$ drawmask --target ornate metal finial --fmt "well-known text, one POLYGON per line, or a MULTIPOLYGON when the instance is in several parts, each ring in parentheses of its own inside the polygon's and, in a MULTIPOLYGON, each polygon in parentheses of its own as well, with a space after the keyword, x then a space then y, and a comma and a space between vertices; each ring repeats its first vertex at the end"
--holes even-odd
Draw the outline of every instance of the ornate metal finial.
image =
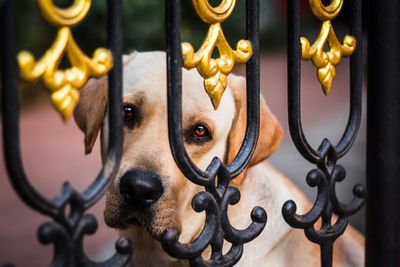
POLYGON ((215 109, 217 109, 227 85, 227 77, 232 71, 236 64, 246 63, 252 56, 252 47, 250 42, 246 40, 240 40, 237 44, 236 50, 232 50, 225 37, 221 25, 231 14, 236 4, 236 0, 225 0, 221 1, 220 5, 216 7, 211 6, 208 0, 193 0, 193 4, 198 15, 205 22, 211 24, 207 36, 199 50, 196 53, 190 43, 182 43, 182 49, 185 68, 190 69, 196 67, 200 74, 204 79, 204 83, 205 89, 209 96, 215 109), (211 57, 215 48, 218 49, 220 57, 215 59, 211 57))
POLYGON ((340 62, 342 57, 347 57, 353 54, 356 48, 356 39, 352 36, 347 35, 345 36, 342 44, 338 41, 331 22, 339 13, 343 4, 343 0, 332 0, 328 6, 324 6, 321 0, 309 0, 312 11, 316 17, 320 19, 323 23, 318 38, 311 47, 310 42, 305 37, 301 37, 302 51, 302 60, 312 60, 313 64, 317 67, 317 75, 325 94, 328 95, 331 89, 332 83, 336 75, 336 71, 335 66, 340 62), (325 44, 327 43, 330 49, 329 51, 324 51, 325 44))
POLYGON ((42 80, 47 88, 52 92, 51 96, 53 104, 60 113, 65 121, 70 118, 76 105, 79 100, 79 94, 78 90, 84 86, 88 79, 92 76, 98 77, 107 73, 112 68, 112 56, 109 50, 102 48, 95 50, 92 59, 88 58, 80 49, 74 40, 71 29, 71 27, 76 25, 84 19, 91 5, 91 0, 75 0, 70 7, 63 9, 56 7, 52 0, 38 0, 38 5, 44 19, 55 26, 59 27, 56 38, 52 45, 46 52, 42 58, 36 61, 33 55, 27 51, 23 51, 18 54, 18 60, 22 79, 29 81, 42 80), (68 58, 71 66, 64 70, 59 70, 59 65, 65 53, 68 58))

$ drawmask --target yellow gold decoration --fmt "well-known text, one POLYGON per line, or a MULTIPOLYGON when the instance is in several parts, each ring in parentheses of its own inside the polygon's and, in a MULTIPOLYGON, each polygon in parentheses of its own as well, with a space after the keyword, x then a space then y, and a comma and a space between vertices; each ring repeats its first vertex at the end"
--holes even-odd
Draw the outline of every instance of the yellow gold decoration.
POLYGON ((222 0, 219 6, 213 8, 207 0, 193 0, 193 4, 198 15, 207 23, 211 24, 207 35, 202 45, 196 53, 191 44, 187 43, 182 44, 184 67, 190 69, 196 67, 200 74, 204 79, 204 83, 205 89, 209 96, 215 109, 217 109, 227 85, 227 77, 233 70, 235 64, 245 63, 252 57, 252 47, 250 42, 246 40, 240 40, 237 45, 236 50, 232 49, 226 40, 220 23, 226 20, 231 14, 236 4, 236 0, 222 0), (212 58, 212 53, 216 47, 220 57, 216 59, 212 58))
POLYGON ((43 57, 36 61, 33 55, 29 52, 23 51, 18 54, 18 60, 20 68, 21 76, 24 80, 31 81, 42 79, 47 88, 52 91, 51 97, 54 105, 66 121, 71 117, 73 111, 79 100, 79 94, 78 90, 83 87, 89 78, 93 76, 98 77, 107 73, 112 67, 112 56, 109 50, 102 48, 97 49, 94 53, 92 58, 88 58, 79 48, 73 38, 71 29, 69 27, 77 24, 86 16, 91 4, 91 0, 75 0, 69 8, 61 9, 55 6, 51 0, 38 0, 38 4, 42 14, 45 19, 59 28, 56 38, 52 45, 46 52, 43 57), (65 53, 71 66, 68 69, 60 70, 59 65, 65 53))
POLYGON ((330 92, 332 83, 336 75, 336 71, 335 66, 340 62, 342 57, 348 57, 356 50, 356 40, 354 37, 347 35, 345 36, 342 44, 338 41, 331 22, 339 13, 343 4, 343 0, 332 0, 330 4, 326 7, 321 1, 323 0, 309 0, 312 11, 316 17, 318 17, 323 23, 318 38, 311 47, 310 42, 305 37, 301 37, 302 51, 302 60, 312 60, 313 64, 317 67, 317 75, 320 82, 326 95, 330 92), (326 44, 329 46, 330 51, 323 51, 326 44))

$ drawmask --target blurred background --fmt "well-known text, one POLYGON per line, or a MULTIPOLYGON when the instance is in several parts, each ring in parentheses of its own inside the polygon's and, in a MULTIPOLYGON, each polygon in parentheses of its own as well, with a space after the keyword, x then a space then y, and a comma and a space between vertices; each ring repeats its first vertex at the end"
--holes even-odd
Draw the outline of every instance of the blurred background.
MULTIPOLYGON (((64 180, 70 181, 74 187, 82 191, 91 183, 101 166, 98 143, 90 156, 84 156, 83 136, 72 120, 65 125, 51 106, 48 93, 40 83, 31 84, 21 83, 19 88, 21 97, 21 144, 24 165, 33 185, 45 196, 52 197, 58 193, 64 180)), ((315 167, 301 157, 295 148, 290 138, 287 126, 286 25, 286 1, 272 0, 261 1, 261 87, 262 93, 271 109, 278 118, 285 130, 285 138, 280 148, 270 159, 275 166, 298 185, 313 201, 316 191, 308 187, 305 181, 306 173, 315 167)), ((41 246, 36 236, 36 231, 39 225, 49 220, 26 207, 15 194, 10 185, 4 166, 3 155, 0 154, 0 263, 11 262, 19 266, 46 266, 51 260, 53 246, 41 246)), ((311 143, 316 149, 326 136, 334 143, 338 141, 346 125, 349 109, 349 62, 346 58, 337 68, 337 74, 329 97, 325 97, 316 76, 316 71, 311 62, 303 62, 302 71, 302 114, 304 131, 311 143)), ((165 34, 164 1, 148 0, 125 0, 123 9, 124 39, 125 54, 134 51, 165 50, 165 34)), ((32 51, 37 58, 43 55, 55 38, 56 30, 42 20, 34 0, 20 0, 15 2, 18 36, 18 49, 32 51)), ((85 53, 91 55, 95 48, 106 45, 106 0, 95 0, 85 21, 73 29, 75 39, 85 53)), ((338 195, 345 203, 351 199, 353 184, 365 182, 365 118, 361 130, 353 148, 339 163, 347 169, 347 179, 337 186, 338 195)), ((103 260, 111 256, 118 233, 104 225, 102 215, 104 199, 89 211, 97 216, 99 223, 99 231, 92 237, 86 237, 85 245, 88 255, 97 260, 103 260)), ((198 48, 206 34, 208 26, 199 19, 194 11, 190 1, 182 1, 183 14, 182 40, 190 42, 198 48)), ((245 37, 245 0, 239 0, 236 8, 229 20, 222 24, 227 39, 233 48, 237 41, 245 37)), ((311 42, 317 37, 321 23, 311 15, 307 0, 301 0, 302 16, 302 35, 308 37, 311 42)), ((349 2, 345 1, 345 5, 341 13, 333 23, 338 37, 341 41, 344 35, 349 33, 349 2)), ((360 231, 364 231, 364 209, 350 220, 360 231)), ((61 7, 69 6, 72 0, 56 0, 55 3, 61 7)), ((244 74, 244 67, 239 67, 235 71, 240 74, 244 74)), ((208 1, 216 6, 221 0, 208 1)), ((62 67, 68 67, 68 61, 62 61, 62 67)))

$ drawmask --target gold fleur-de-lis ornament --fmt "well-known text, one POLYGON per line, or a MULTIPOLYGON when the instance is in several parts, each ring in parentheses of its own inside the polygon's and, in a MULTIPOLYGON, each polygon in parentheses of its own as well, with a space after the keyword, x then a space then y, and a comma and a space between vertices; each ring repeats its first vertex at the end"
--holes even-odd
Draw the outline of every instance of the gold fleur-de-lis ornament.
POLYGON ((188 69, 196 68, 204 79, 204 87, 210 98, 214 108, 217 109, 220 103, 223 94, 227 86, 227 77, 232 71, 236 64, 245 63, 250 59, 253 53, 251 43, 246 40, 241 40, 237 43, 236 50, 232 50, 225 37, 221 25, 231 14, 236 4, 236 0, 222 0, 219 6, 215 7, 211 6, 207 0, 193 0, 194 7, 197 13, 202 20, 210 25, 206 38, 197 53, 190 43, 183 43, 182 48, 184 67, 188 69), (219 53, 219 58, 211 58, 215 47, 219 53))
POLYGON ((345 36, 342 44, 338 41, 331 22, 339 13, 343 4, 343 0, 332 0, 330 4, 326 7, 322 2, 322 0, 309 0, 313 14, 322 21, 322 26, 318 37, 312 46, 311 46, 309 41, 305 37, 301 37, 302 51, 302 60, 312 60, 313 64, 317 67, 317 76, 322 86, 324 92, 327 96, 331 89, 332 84, 336 74, 335 66, 340 62, 342 57, 347 57, 353 54, 356 48, 356 40, 354 37, 347 35, 345 36), (329 51, 323 51, 326 43, 329 47, 329 51))
POLYGON ((112 67, 112 56, 109 50, 102 48, 96 49, 92 58, 88 58, 80 49, 73 38, 71 27, 76 25, 84 19, 91 5, 91 0, 74 0, 70 7, 64 9, 56 7, 51 0, 37 0, 38 5, 42 15, 48 22, 59 28, 55 40, 52 45, 40 59, 36 61, 33 55, 27 51, 23 51, 18 54, 18 61, 20 68, 20 74, 22 78, 27 81, 33 81, 41 79, 46 87, 52 92, 51 95, 52 103, 66 122, 71 116, 73 111, 79 100, 79 89, 82 88, 90 77, 98 77, 107 73, 112 67), (65 53, 71 66, 64 70, 60 70, 59 65, 65 53))

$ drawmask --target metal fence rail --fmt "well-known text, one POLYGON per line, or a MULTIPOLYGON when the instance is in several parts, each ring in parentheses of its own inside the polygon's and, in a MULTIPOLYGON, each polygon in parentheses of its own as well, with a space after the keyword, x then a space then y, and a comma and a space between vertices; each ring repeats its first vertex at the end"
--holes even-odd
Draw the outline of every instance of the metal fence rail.
MULTIPOLYGON (((28 53, 18 56, 16 49, 14 6, 15 0, 0 0, 1 16, 1 66, 3 138, 5 159, 10 181, 15 191, 28 207, 53 219, 39 227, 39 241, 44 244, 54 244, 54 255, 51 266, 127 266, 133 251, 129 241, 122 238, 116 244, 117 253, 105 262, 92 262, 83 252, 83 236, 97 232, 97 218, 84 213, 104 195, 115 176, 120 164, 123 141, 121 109, 122 103, 122 0, 107 0, 108 20, 108 49, 98 50, 103 56, 112 55, 112 67, 101 60, 102 70, 83 71, 84 78, 79 85, 51 83, 42 73, 35 76, 27 63, 33 63, 28 53), (109 100, 108 110, 110 131, 108 152, 104 166, 90 187, 80 194, 66 181, 58 195, 52 199, 44 198, 30 183, 21 162, 19 133, 18 72, 25 79, 43 79, 45 85, 53 90, 52 100, 62 116, 67 119, 71 114, 77 101, 77 92, 91 76, 101 76, 108 72, 109 100), (69 94, 60 96, 57 92, 64 90, 69 85, 69 94), (67 206, 72 212, 66 214, 67 206)), ((322 23, 321 32, 314 45, 300 35, 299 0, 288 0, 288 103, 290 132, 294 143, 302 156, 317 166, 307 174, 307 183, 318 190, 313 208, 304 215, 296 215, 296 202, 287 201, 282 208, 283 217, 291 227, 304 229, 307 239, 321 246, 321 267, 331 267, 335 240, 345 232, 349 217, 362 207, 366 193, 363 185, 356 185, 353 190, 354 198, 349 204, 342 204, 337 198, 334 186, 345 178, 345 169, 336 162, 350 150, 360 126, 363 76, 362 45, 362 0, 332 0, 327 4, 321 0, 309 0, 311 10, 322 23), (301 60, 312 60, 317 69, 317 76, 326 95, 330 92, 336 71, 335 67, 345 55, 350 57, 350 114, 345 132, 336 146, 326 138, 318 149, 311 148, 302 129, 300 98, 301 60), (345 37, 342 43, 336 38, 332 22, 345 3, 351 5, 352 15, 351 35, 345 37), (325 43, 330 48, 326 52, 325 43)), ((241 192, 229 183, 246 168, 255 150, 259 136, 260 116, 260 87, 259 0, 246 0, 246 39, 237 44, 243 58, 231 58, 234 63, 246 63, 247 117, 246 133, 241 147, 233 162, 225 166, 222 159, 215 158, 204 172, 191 161, 185 149, 182 134, 182 67, 195 66, 184 61, 185 52, 192 47, 181 43, 181 0, 166 0, 168 124, 170 147, 175 160, 182 173, 193 183, 205 188, 193 197, 192 206, 196 212, 205 212, 205 223, 199 236, 189 244, 180 244, 178 230, 170 229, 163 234, 161 242, 165 251, 175 258, 188 260, 191 266, 233 266, 241 259, 244 244, 250 242, 262 232, 267 223, 267 211, 257 206, 251 212, 252 222, 246 230, 238 230, 231 226, 227 213, 228 206, 238 204, 241 192), (228 253, 222 253, 224 240, 233 244, 228 253), (205 259, 202 253, 211 246, 210 259, 205 259)), ((398 178, 400 152, 399 148, 400 116, 400 63, 400 20, 397 13, 400 8, 398 0, 370 1, 370 19, 377 13, 380 19, 369 21, 368 157, 367 247, 366 266, 400 266, 400 199, 397 193, 400 182, 398 178)), ((52 1, 38 0, 39 7, 55 12, 44 18, 59 27, 59 37, 72 38, 70 28, 82 19, 90 7, 91 0, 74 0, 73 8, 82 8, 81 12, 56 13, 52 1)), ((222 0, 217 8, 212 6, 205 0, 193 0, 198 15, 211 26, 208 35, 223 34, 221 24, 234 9, 236 0, 222 0)), ((226 86, 222 81, 219 88, 206 88, 216 109, 226 86)), ((217 48, 221 54, 233 52, 229 45, 222 48, 206 39, 203 45, 212 51, 217 48)), ((93 60, 80 53, 76 59, 93 60)), ((207 71, 200 72, 205 80, 212 78, 206 75, 207 71)), ((221 79, 226 79, 232 70, 228 70, 221 79)), ((211 68, 211 64, 202 66, 197 68, 211 68)), ((56 53, 57 49, 49 49, 50 53, 56 53)), ((61 44, 60 38, 54 43, 61 44)))

